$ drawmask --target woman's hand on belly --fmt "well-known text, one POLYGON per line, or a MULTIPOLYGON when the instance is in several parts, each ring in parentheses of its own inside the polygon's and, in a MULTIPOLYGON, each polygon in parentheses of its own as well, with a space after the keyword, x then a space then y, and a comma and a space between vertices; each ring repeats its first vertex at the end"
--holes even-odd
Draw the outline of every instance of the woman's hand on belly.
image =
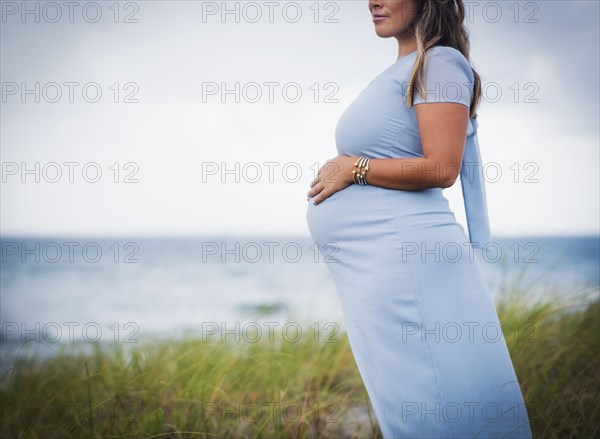
POLYGON ((342 156, 338 156, 333 159, 327 161, 319 170, 316 177, 310 184, 311 188, 307 194, 307 201, 313 198, 313 204, 319 204, 333 194, 345 188, 354 183, 352 177, 352 173, 354 166, 359 157, 342 156))

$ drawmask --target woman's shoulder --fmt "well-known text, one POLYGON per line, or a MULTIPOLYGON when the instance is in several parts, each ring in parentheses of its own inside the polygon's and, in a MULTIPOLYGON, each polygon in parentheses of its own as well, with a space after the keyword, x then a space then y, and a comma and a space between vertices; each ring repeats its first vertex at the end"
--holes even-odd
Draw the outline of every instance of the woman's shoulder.
POLYGON ((463 59, 467 61, 466 57, 457 49, 451 46, 440 45, 436 45, 428 49, 427 54, 431 54, 431 55, 455 57, 463 59))
POLYGON ((426 64, 433 64, 438 67, 434 68, 449 68, 460 69, 470 77, 473 75, 471 66, 469 61, 456 47, 437 45, 430 48, 426 53, 426 64))

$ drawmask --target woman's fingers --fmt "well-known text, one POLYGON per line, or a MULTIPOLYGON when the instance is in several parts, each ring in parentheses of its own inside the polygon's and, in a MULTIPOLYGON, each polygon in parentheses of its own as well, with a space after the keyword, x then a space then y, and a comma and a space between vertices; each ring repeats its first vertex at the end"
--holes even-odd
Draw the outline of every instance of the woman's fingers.
POLYGON ((321 173, 323 169, 323 167, 321 167, 318 172, 317 175, 312 182, 311 181, 310 187, 312 187, 317 184, 317 183, 321 181, 321 173))
POLYGON ((330 161, 328 161, 318 170, 317 175, 314 180, 310 184, 310 189, 307 194, 307 201, 310 201, 310 198, 313 198, 313 203, 318 204, 324 200, 329 196, 324 189, 325 189, 325 184, 324 180, 327 180, 327 175, 321 173, 326 167, 330 169, 334 165, 333 172, 329 172, 329 174, 334 174, 337 170, 337 163, 330 161))
POLYGON ((313 202, 315 205, 320 203, 325 200, 329 196, 326 190, 322 190, 313 198, 313 202))
POLYGON ((308 197, 313 197, 318 194, 324 189, 324 185, 323 184, 319 182, 319 183, 312 187, 307 193, 308 197))
POLYGON ((308 201, 312 196, 312 200, 314 204, 318 204, 324 200, 328 197, 327 192, 326 188, 325 190, 325 186, 322 182, 318 182, 311 190, 310 189, 307 195, 309 196, 308 201))

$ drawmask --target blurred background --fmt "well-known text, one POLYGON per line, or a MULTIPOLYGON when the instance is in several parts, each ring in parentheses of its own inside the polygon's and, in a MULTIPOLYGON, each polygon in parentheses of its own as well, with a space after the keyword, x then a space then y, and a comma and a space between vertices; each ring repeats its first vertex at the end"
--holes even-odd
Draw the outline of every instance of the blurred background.
MULTIPOLYGON (((319 166, 336 155, 334 132, 340 114, 372 79, 397 60, 397 40, 376 37, 366 0, 356 1, 248 2, 154 1, 130 2, 2 2, 1 43, 1 269, 0 296, 3 346, 29 339, 107 341, 131 337, 142 341, 147 333, 171 336, 187 331, 202 333, 210 322, 230 328, 259 319, 274 322, 342 322, 337 294, 327 269, 327 261, 311 241, 305 221, 307 189, 319 166)), ((599 295, 599 3, 595 1, 540 2, 466 2, 472 65, 482 77, 484 96, 479 112, 479 143, 486 172, 487 196, 494 246, 480 261, 493 295, 522 288, 530 294, 599 295)), ((466 227, 460 184, 444 190, 461 224, 466 227)))

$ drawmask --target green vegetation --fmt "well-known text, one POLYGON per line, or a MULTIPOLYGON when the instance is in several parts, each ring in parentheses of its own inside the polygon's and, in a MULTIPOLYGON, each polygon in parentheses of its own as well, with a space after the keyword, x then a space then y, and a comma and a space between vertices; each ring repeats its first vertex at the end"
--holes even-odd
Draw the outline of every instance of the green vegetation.
MULTIPOLYGON (((327 342, 315 340, 312 332, 296 342, 262 339, 256 343, 214 342, 187 337, 176 340, 157 340, 129 347, 122 344, 95 345, 91 353, 73 353, 66 347, 50 359, 20 357, 0 381, 2 416, 0 435, 6 438, 102 437, 223 438, 227 437, 322 438, 381 437, 345 335, 341 332, 327 342)), ((496 305, 523 392, 535 438, 597 438, 600 421, 600 405, 598 399, 600 336, 600 304, 597 300, 585 306, 566 305, 555 299, 529 303, 519 295, 504 298, 496 305)))

